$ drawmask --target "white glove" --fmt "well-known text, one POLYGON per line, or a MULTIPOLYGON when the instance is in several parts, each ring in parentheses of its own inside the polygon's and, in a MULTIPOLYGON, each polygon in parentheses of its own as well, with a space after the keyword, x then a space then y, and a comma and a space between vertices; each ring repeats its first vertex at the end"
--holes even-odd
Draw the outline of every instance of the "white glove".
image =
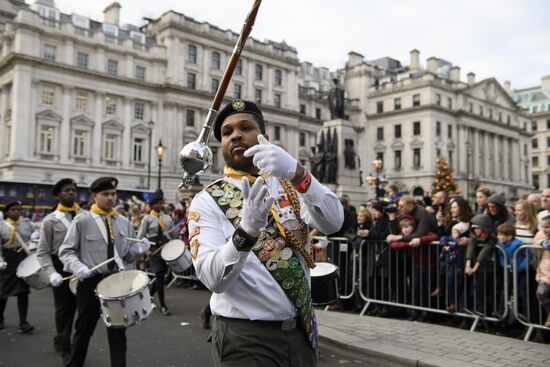
POLYGON ((260 169, 260 174, 266 173, 273 177, 281 178, 290 180, 295 176, 297 168, 297 160, 281 148, 269 142, 261 133, 258 137, 258 144, 248 149, 244 153, 245 158, 253 156, 253 164, 260 169))
POLYGON ((138 243, 138 253, 141 254, 142 254, 149 250, 151 243, 147 238, 143 238, 141 242, 138 243))
POLYGON ((2 259, 0 259, 0 270, 2 270, 6 269, 7 265, 7 262, 2 259))
POLYGON ((78 269, 75 274, 76 276, 79 280, 83 280, 87 278, 91 275, 91 272, 89 268, 85 265, 84 265, 78 269))
POLYGON ((49 277, 50 283, 53 287, 57 287, 61 285, 63 282, 62 276, 58 273, 57 272, 53 272, 49 277))
POLYGON ((243 177, 242 181, 243 203, 243 213, 240 225, 245 232, 251 236, 257 236, 261 230, 266 227, 269 210, 273 203, 273 198, 264 199, 268 189, 264 184, 265 181, 259 176, 251 187, 250 186, 248 179, 243 177))

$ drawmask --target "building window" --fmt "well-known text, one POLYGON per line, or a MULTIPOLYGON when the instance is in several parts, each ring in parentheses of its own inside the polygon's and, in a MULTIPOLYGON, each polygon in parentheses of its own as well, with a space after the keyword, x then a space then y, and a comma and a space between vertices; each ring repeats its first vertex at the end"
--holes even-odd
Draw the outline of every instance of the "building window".
POLYGON ((236 75, 242 75, 242 59, 239 59, 237 62, 234 73, 236 75))
POLYGON ((300 132, 299 135, 299 146, 301 147, 305 147, 306 145, 306 134, 304 132, 300 132))
POLYGON ((490 107, 489 112, 489 118, 492 119, 493 117, 493 111, 490 107))
POLYGON ((482 116, 483 116, 484 111, 483 110, 483 106, 480 105, 479 108, 479 115, 482 116))
POLYGON ((453 133, 453 128, 451 124, 449 124, 448 127, 448 139, 452 139, 453 133))
POLYGON ((315 111, 315 115, 316 119, 321 119, 322 117, 321 112, 321 108, 316 108, 315 111))
POLYGON ((117 105, 117 101, 116 97, 111 96, 107 96, 105 100, 105 114, 108 115, 116 115, 117 105))
POLYGON ((192 89, 194 90, 196 87, 196 74, 194 73, 187 73, 187 88, 192 89))
POLYGON ((82 52, 78 52, 77 55, 77 67, 87 69, 88 67, 89 54, 82 52))
POLYGON ((378 127, 377 130, 377 140, 380 141, 384 140, 384 128, 382 127, 378 127))
POLYGON ((55 61, 56 59, 56 55, 57 47, 53 45, 45 44, 44 47, 44 59, 51 61, 55 61))
POLYGON ((87 110, 88 92, 87 92, 83 90, 76 90, 75 95, 75 107, 77 111, 83 112, 87 110))
POLYGON ((260 89, 255 89, 255 101, 257 104, 261 104, 262 102, 262 90, 260 89))
POLYGON ((376 104, 376 109, 377 113, 383 113, 384 109, 383 108, 383 101, 378 101, 376 104))
POLYGON ((532 147, 533 149, 537 149, 538 147, 538 140, 539 139, 536 138, 532 139, 532 147))
POLYGON ((281 106, 281 95, 279 94, 274 94, 274 105, 276 108, 280 108, 281 106))
POLYGON ((186 110, 186 126, 192 127, 195 126, 195 111, 193 110, 188 110, 190 109, 186 110))
POLYGON ((550 147, 550 137, 547 137, 546 139, 546 143, 547 147, 550 147))
POLYGON ((413 135, 415 135, 416 136, 421 134, 421 123, 418 121, 414 122, 413 123, 413 135))
POLYGON ((418 169, 421 167, 421 149, 419 148, 414 148, 413 151, 413 168, 418 169))
POLYGON ((401 138, 401 125, 399 124, 394 126, 394 137, 397 138, 401 138))
POLYGON ((282 71, 276 68, 274 76, 274 81, 276 86, 281 86, 282 84, 282 71))
POLYGON ((215 78, 214 77, 211 81, 211 92, 214 96, 215 95, 218 89, 219 85, 219 79, 215 78))
POLYGON ((450 97, 449 96, 447 100, 448 108, 451 109, 452 109, 452 98, 450 97))
POLYGON ((473 113, 473 103, 471 102, 469 102, 469 112, 472 113, 473 113))
POLYGON ((437 106, 441 106, 441 96, 440 94, 436 94, 436 104, 437 106))
POLYGON ((256 64, 255 67, 255 80, 262 80, 263 78, 263 66, 259 64, 256 64))
POLYGON ((376 155, 376 159, 382 161, 382 168, 384 165, 384 153, 382 152, 377 152, 376 155))
POLYGON ((136 66, 135 72, 135 76, 137 80, 141 81, 145 81, 146 73, 146 68, 142 66, 136 66))
POLYGON ((146 139, 142 138, 134 138, 133 141, 133 162, 138 163, 144 163, 145 153, 144 155, 145 149, 145 147, 146 139))
POLYGON ((304 115, 306 114, 306 105, 304 104, 300 104, 300 113, 304 115))
POLYGON ((537 121, 532 121, 532 131, 535 132, 537 131, 537 121))
POLYGON ((135 102, 134 107, 134 119, 137 120, 143 120, 144 118, 145 103, 143 102, 135 102))
POLYGON ((420 95, 418 94, 414 95, 413 96, 413 107, 420 106, 420 95))
POLYGON ((538 111, 538 107, 539 106, 535 105, 533 106, 532 107, 532 113, 537 113, 538 111))
POLYGON ((448 151, 448 162, 451 167, 452 167, 453 157, 453 151, 448 151))
POLYGON ((274 126, 274 140, 276 141, 280 141, 281 139, 281 130, 280 126, 274 126))
POLYGON ((507 115, 507 124, 510 125, 511 121, 511 116, 509 115, 507 115))
POLYGON ((532 159, 532 166, 534 167, 538 167, 539 165, 539 161, 538 156, 533 156, 532 159))
POLYGON ((54 128, 50 126, 41 126, 39 134, 39 152, 43 154, 53 154, 54 140, 54 128))
POLYGON ((436 136, 441 136, 441 123, 440 121, 436 121, 436 136))
POLYGON ((118 60, 108 59, 107 68, 107 72, 108 74, 116 76, 118 73, 118 60))
POLYGON ((237 99, 241 99, 242 91, 242 85, 238 84, 234 84, 234 93, 233 93, 235 98, 237 99))
POLYGON ((211 68, 217 70, 221 69, 220 68, 220 61, 221 57, 219 52, 214 51, 213 53, 212 51, 211 64, 211 68))
POLYGON ((192 64, 196 64, 197 62, 197 47, 194 45, 189 45, 187 51, 187 62, 192 64))
POLYGON ((547 158, 547 166, 550 166, 550 155, 548 155, 547 158))
POLYGON ((42 87, 41 96, 41 100, 42 104, 47 105, 54 105, 55 101, 55 88, 53 87, 48 86, 44 86, 42 87))
POLYGON ((546 126, 547 130, 550 130, 550 120, 546 120, 546 126))
POLYGON ((116 160, 116 152, 118 140, 118 135, 114 134, 106 134, 105 136, 103 156, 104 159, 112 161, 116 160))
POLYGON ((401 110, 401 98, 395 98, 394 101, 394 109, 397 110, 401 110))
POLYGON ((76 157, 80 158, 85 157, 85 153, 86 133, 85 131, 78 130, 74 132, 73 143, 73 156, 76 157))
POLYGON ((498 116, 498 121, 501 122, 502 122, 502 112, 499 111, 498 116))
POLYGON ((539 177, 539 175, 532 175, 532 177, 533 185, 534 189, 538 190, 540 186, 539 177))
POLYGON ((401 151, 399 150, 394 152, 394 169, 396 170, 400 170, 402 165, 401 155, 401 151))

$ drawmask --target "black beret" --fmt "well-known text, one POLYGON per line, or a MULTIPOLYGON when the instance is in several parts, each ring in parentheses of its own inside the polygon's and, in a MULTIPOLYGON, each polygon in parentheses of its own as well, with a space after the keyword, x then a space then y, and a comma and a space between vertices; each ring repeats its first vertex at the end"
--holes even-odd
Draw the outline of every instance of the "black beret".
POLYGON ((224 106, 224 107, 217 115, 214 121, 213 129, 214 131, 214 135, 218 141, 221 141, 221 128, 223 123, 226 118, 234 114, 241 113, 249 113, 254 115, 258 117, 260 130, 264 135, 265 131, 265 122, 261 111, 254 102, 246 101, 239 99, 235 99, 230 102, 224 106))
POLYGON ((64 178, 60 180, 53 186, 52 193, 55 196, 57 196, 61 191, 64 186, 71 184, 75 186, 76 189, 77 185, 75 181, 73 179, 69 178, 64 178))
POLYGON ((118 184, 118 180, 116 178, 112 177, 100 177, 93 182, 90 187, 90 190, 92 193, 96 193, 107 190, 111 190, 116 189, 118 184))
POLYGON ((6 212, 7 213, 11 207, 16 206, 21 206, 22 204, 22 202, 17 200, 15 201, 9 202, 5 207, 4 212, 6 212))
POLYGON ((164 195, 162 190, 160 189, 158 189, 155 193, 153 197, 150 199, 148 203, 151 205, 153 205, 156 203, 164 201, 164 195))

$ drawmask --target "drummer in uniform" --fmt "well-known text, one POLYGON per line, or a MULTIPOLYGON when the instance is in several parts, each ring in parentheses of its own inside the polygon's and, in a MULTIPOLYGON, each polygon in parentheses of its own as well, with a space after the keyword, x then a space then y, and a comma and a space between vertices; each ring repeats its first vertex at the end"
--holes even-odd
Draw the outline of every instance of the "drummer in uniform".
MULTIPOLYGON (((130 221, 113 210, 117 198, 116 189, 119 181, 113 177, 100 177, 91 184, 90 189, 94 203, 89 212, 81 213, 72 221, 59 252, 59 256, 65 271, 73 273, 79 280, 76 296, 77 316, 70 356, 66 364, 67 367, 80 367, 84 365, 89 342, 100 314, 100 304, 94 292, 97 285, 101 280, 114 273, 126 269, 148 250, 149 242, 130 243, 124 237, 133 238, 135 233, 130 221), (89 269, 114 256, 115 260, 93 272, 89 269)), ((126 366, 126 354, 127 348, 125 328, 107 328, 111 367, 126 366)))
POLYGON ((72 275, 63 271, 63 265, 59 259, 59 249, 64 239, 71 222, 81 211, 79 206, 76 202, 77 186, 76 182, 70 178, 63 178, 54 185, 52 192, 53 196, 59 201, 56 210, 45 217, 42 223, 37 253, 38 260, 41 266, 48 274, 54 297, 56 334, 53 341, 54 349, 63 356, 70 354, 71 333, 76 307, 76 300, 74 295, 70 290, 68 281, 64 282, 61 278, 72 275))
POLYGON ((309 225, 326 233, 337 232, 343 223, 343 209, 336 195, 317 181, 305 167, 283 149, 270 143, 265 135, 265 123, 262 113, 254 103, 241 100, 233 100, 221 110, 214 123, 214 135, 221 143, 225 162, 224 177, 197 194, 191 204, 189 216, 190 248, 197 276, 213 293, 210 303, 213 315, 212 334, 213 359, 216 366, 316 366, 317 338, 317 324, 311 301, 309 269, 315 266, 307 239, 309 225))
POLYGON ((0 329, 4 329, 4 313, 7 302, 7 297, 12 296, 17 296, 19 317, 19 327, 18 331, 21 333, 32 333, 34 328, 27 320, 29 287, 25 281, 17 277, 17 268, 27 255, 26 250, 23 248, 28 246, 33 232, 37 229, 37 225, 31 222, 31 220, 20 216, 22 202, 18 201, 14 201, 7 204, 4 211, 6 220, 0 223, 0 241, 1 245, 0 264, 0 329))
POLYGON ((151 210, 142 220, 138 233, 137 238, 146 238, 155 243, 146 254, 149 260, 150 269, 155 275, 155 282, 151 291, 152 297, 157 291, 159 300, 161 306, 160 310, 163 315, 168 316, 170 313, 166 305, 164 292, 165 282, 165 274, 167 269, 167 265, 160 253, 159 248, 172 239, 177 237, 177 232, 172 232, 169 239, 164 233, 173 227, 173 222, 170 216, 163 212, 164 200, 162 191, 158 190, 153 198, 149 199, 151 210))

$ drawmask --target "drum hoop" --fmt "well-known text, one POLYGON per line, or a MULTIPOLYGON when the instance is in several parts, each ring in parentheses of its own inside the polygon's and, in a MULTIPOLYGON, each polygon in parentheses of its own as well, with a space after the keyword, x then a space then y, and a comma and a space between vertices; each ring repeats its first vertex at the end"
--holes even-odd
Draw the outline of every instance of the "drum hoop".
POLYGON ((37 262, 37 255, 35 254, 30 254, 23 259, 17 267, 16 271, 16 275, 18 278, 22 278, 22 279, 37 275, 41 272, 43 268, 39 265, 38 269, 31 273, 24 275, 18 270, 23 267, 20 266, 25 263, 26 264, 31 264, 32 258, 36 258, 37 262))
MULTIPOLYGON (((165 252, 161 250, 161 258, 165 261, 168 262, 174 262, 176 261, 183 256, 184 256, 187 251, 187 249, 184 244, 183 250, 180 255, 175 258, 168 260, 162 256, 162 254, 165 252)), ((169 248, 164 247, 168 250, 169 248)), ((173 239, 172 241, 174 241, 173 239)), ((182 240, 181 242, 183 242, 182 240)), ((164 251, 164 248, 163 249, 164 251)))
MULTIPOLYGON (((129 298, 139 293, 148 286, 151 280, 144 272, 137 270, 130 270, 133 271, 139 271, 139 273, 141 273, 145 274, 148 280, 142 287, 138 289, 123 296, 102 296, 98 291, 96 286, 95 292, 96 296, 103 300, 113 301, 117 301, 129 298)), ((99 286, 101 282, 97 285, 99 286)), ((107 279, 106 277, 104 280, 107 279)), ((116 274, 118 273, 113 273, 116 274)))

